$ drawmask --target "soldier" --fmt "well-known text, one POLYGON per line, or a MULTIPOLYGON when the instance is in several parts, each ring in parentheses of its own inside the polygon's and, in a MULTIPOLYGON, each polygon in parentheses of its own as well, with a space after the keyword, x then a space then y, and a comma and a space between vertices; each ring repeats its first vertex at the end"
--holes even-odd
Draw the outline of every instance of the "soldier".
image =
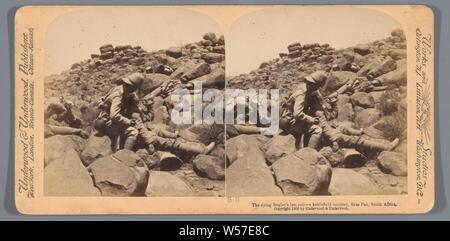
POLYGON ((304 79, 288 99, 280 121, 280 128, 283 130, 294 134, 298 143, 301 139, 301 136, 307 134, 309 137, 309 141, 307 142, 307 146, 312 148, 317 149, 319 143, 322 130, 319 126, 319 118, 313 117, 314 111, 321 109, 320 102, 315 94, 325 82, 328 76, 326 71, 317 71, 305 77, 304 79))
POLYGON ((147 146, 148 151, 151 154, 157 150, 168 151, 179 150, 197 154, 208 154, 214 147, 216 143, 212 142, 206 146, 202 143, 192 142, 185 141, 183 142, 178 139, 178 134, 166 131, 159 128, 154 128, 151 130, 148 129, 142 121, 139 113, 134 113, 133 116, 136 124, 135 125, 142 139, 147 146))
POLYGON ((328 123, 323 112, 319 111, 315 113, 319 119, 319 124, 323 131, 323 135, 325 139, 331 142, 333 151, 336 151, 340 148, 351 148, 362 147, 367 148, 371 150, 384 151, 390 151, 396 147, 399 143, 399 139, 397 138, 390 143, 374 139, 368 139, 361 136, 363 133, 363 129, 359 129, 359 130, 341 125, 337 125, 334 127, 328 123))
POLYGON ((133 113, 139 113, 138 103, 138 99, 135 91, 140 88, 145 78, 144 74, 140 73, 134 73, 122 79, 122 85, 112 88, 107 95, 102 98, 99 108, 101 110, 97 118, 94 122, 94 128, 101 133, 108 135, 115 144, 120 136, 119 148, 133 150, 139 133, 135 127, 135 121, 131 117, 133 113))
POLYGON ((63 122, 67 123, 70 127, 77 128, 81 127, 81 120, 75 116, 72 112, 72 107, 74 106, 73 101, 67 100, 63 96, 59 97, 53 97, 46 101, 45 106, 46 104, 45 110, 44 117, 47 123, 52 119, 58 122, 63 122))

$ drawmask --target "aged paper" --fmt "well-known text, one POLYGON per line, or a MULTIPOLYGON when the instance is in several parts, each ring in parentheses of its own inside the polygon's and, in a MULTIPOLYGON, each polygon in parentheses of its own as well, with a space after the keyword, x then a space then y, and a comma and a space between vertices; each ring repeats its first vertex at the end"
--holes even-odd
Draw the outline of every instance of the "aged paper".
POLYGON ((243 6, 25 6, 17 10, 15 21, 15 193, 17 210, 25 214, 360 214, 425 213, 434 206, 434 16, 429 7, 418 5, 243 6))

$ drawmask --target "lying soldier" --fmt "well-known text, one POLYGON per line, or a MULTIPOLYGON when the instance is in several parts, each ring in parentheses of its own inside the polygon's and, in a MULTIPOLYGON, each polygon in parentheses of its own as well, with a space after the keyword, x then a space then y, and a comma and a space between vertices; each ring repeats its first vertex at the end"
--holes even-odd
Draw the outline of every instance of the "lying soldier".
POLYGON ((132 116, 133 120, 135 120, 135 126, 144 142, 148 147, 150 154, 156 150, 168 151, 179 150, 191 153, 200 154, 208 154, 214 147, 216 143, 212 142, 206 146, 204 144, 195 142, 184 142, 180 141, 177 137, 177 133, 168 132, 167 130, 163 130, 159 128, 152 128, 150 131, 143 122, 138 113, 134 113, 132 116))
POLYGON ((359 130, 341 125, 337 125, 334 127, 328 123, 323 112, 317 110, 316 115, 319 119, 319 125, 322 129, 322 134, 326 140, 331 142, 333 151, 336 151, 340 148, 353 148, 362 147, 367 148, 372 150, 383 151, 390 151, 396 147, 399 143, 399 139, 397 138, 391 142, 387 142, 375 139, 370 139, 362 137, 363 129, 359 129, 359 130))

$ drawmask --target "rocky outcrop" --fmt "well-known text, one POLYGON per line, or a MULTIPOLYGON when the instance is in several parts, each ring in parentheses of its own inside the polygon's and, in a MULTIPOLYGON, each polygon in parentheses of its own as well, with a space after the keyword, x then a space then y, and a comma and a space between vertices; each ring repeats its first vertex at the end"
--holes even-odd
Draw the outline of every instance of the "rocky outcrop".
POLYGON ((367 177, 351 169, 339 168, 334 168, 333 173, 329 187, 329 191, 331 195, 377 195, 381 193, 378 187, 367 177))
POLYGON ((277 184, 282 190, 284 195, 298 195, 302 196, 307 195, 323 195, 328 193, 328 188, 332 174, 331 167, 327 159, 320 154, 315 150, 311 148, 304 148, 280 159, 272 165, 277 184))
POLYGON ((240 135, 227 141, 227 156, 231 163, 228 166, 226 170, 226 193, 230 196, 277 196, 282 195, 280 188, 275 185, 275 181, 269 168, 266 163, 264 154, 259 147, 257 136, 245 135, 240 135))
POLYGON ((157 196, 166 197, 175 196, 182 197, 191 196, 195 196, 195 192, 187 183, 176 176, 167 172, 155 171, 150 171, 148 184, 145 190, 146 196, 153 197, 159 197, 157 196))
POLYGON ((102 196, 142 196, 144 195, 148 180, 148 170, 140 157, 133 152, 128 150, 121 150, 109 156, 103 157, 93 162, 88 168, 92 174, 95 182, 95 186, 101 191, 102 196))

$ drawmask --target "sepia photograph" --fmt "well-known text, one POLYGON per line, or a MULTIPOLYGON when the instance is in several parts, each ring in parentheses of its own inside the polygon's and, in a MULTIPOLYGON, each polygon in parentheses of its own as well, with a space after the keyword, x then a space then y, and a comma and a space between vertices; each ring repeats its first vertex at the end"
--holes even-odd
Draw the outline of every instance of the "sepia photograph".
POLYGON ((218 6, 29 6, 18 9, 15 17, 16 97, 15 193, 17 209, 26 214, 341 214, 422 213, 431 210, 434 202, 434 17, 429 8, 417 5, 325 5, 317 6, 264 5, 218 6))
MULTIPOLYGON (((256 196, 363 195, 407 194, 407 168, 406 147, 407 141, 406 124, 407 97, 406 38, 400 23, 382 12, 354 7, 334 6, 313 9, 280 7, 253 12, 235 21, 227 37, 227 89, 275 89, 279 91, 279 132, 269 136, 260 136, 258 129, 265 124, 227 126, 227 196, 256 196)), ((250 109, 256 105, 248 104, 250 109)))
POLYGON ((191 97, 202 94, 193 89, 193 80, 200 81, 204 91, 210 88, 221 90, 225 85, 225 43, 219 27, 208 16, 179 8, 137 9, 106 8, 78 10, 59 17, 49 27, 45 42, 45 72, 44 84, 45 102, 44 196, 224 196, 225 160, 223 125, 213 124, 176 123, 171 122, 171 111, 175 106, 170 97, 176 89, 185 89, 191 97))

